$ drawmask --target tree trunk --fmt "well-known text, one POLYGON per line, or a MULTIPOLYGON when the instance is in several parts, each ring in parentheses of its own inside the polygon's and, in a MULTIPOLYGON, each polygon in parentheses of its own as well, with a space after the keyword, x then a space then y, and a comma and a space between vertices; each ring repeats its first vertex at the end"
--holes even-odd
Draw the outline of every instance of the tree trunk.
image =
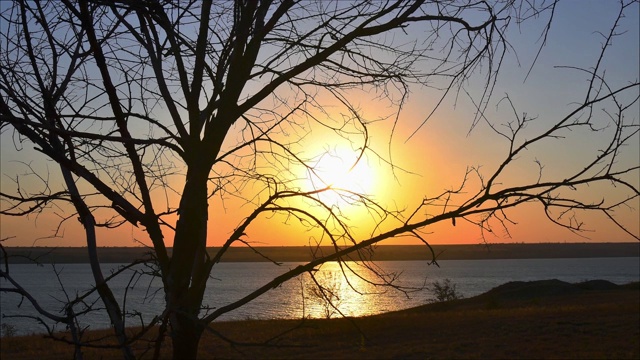
POLYGON ((174 360, 185 359, 196 359, 198 352, 198 346, 204 329, 198 321, 198 319, 188 315, 180 314, 176 314, 172 323, 172 332, 173 358, 174 360))
MULTIPOLYGON (((97 253, 97 236, 95 230, 95 220, 89 208, 82 198, 70 170, 62 165, 60 167, 66 187, 70 194, 74 206, 79 216, 80 221, 85 229, 86 242, 92 274, 95 282, 96 289, 105 307, 113 328, 124 359, 135 359, 134 353, 128 344, 128 339, 125 330, 125 325, 121 308, 109 286, 106 282, 102 273, 97 253)), ((62 150, 62 146, 56 138, 51 138, 51 144, 62 150)), ((82 353, 78 347, 74 358, 82 358, 82 353)))
POLYGON ((202 287, 206 286, 206 282, 198 281, 204 269, 204 259, 206 248, 207 225, 208 217, 207 184, 210 166, 201 161, 190 164, 182 197, 179 210, 179 219, 177 223, 172 257, 170 262, 166 293, 171 329, 170 333, 173 345, 173 359, 195 359, 197 355, 198 344, 204 328, 200 323, 198 317, 202 302, 203 292, 202 287))

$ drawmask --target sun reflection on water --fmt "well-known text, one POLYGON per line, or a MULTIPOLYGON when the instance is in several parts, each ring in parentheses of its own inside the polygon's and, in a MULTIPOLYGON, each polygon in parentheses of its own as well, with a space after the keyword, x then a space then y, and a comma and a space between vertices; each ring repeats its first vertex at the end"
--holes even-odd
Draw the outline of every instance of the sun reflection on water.
POLYGON ((314 273, 315 280, 307 273, 301 279, 305 302, 304 311, 304 316, 311 318, 325 318, 345 316, 363 316, 375 314, 386 311, 385 304, 379 301, 380 297, 375 295, 390 291, 389 289, 378 285, 380 281, 377 273, 362 263, 351 262, 340 264, 336 262, 331 262, 325 264, 314 273))

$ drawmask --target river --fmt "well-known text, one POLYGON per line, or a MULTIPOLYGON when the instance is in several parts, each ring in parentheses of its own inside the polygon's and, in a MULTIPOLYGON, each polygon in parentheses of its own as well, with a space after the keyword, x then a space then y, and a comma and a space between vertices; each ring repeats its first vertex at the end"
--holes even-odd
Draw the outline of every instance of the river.
MULTIPOLYGON (((555 279, 571 282, 601 279, 621 284, 640 280, 640 266, 638 257, 621 258, 520 259, 504 260, 441 260, 438 268, 426 261, 382 261, 377 263, 380 271, 397 278, 394 283, 405 291, 372 284, 379 281, 369 270, 356 263, 347 263, 359 276, 348 273, 346 281, 337 263, 325 264, 315 278, 333 293, 332 297, 341 313, 347 316, 363 316, 407 308, 423 304, 433 297, 428 287, 434 282, 449 278, 463 297, 472 297, 509 281, 525 281, 555 279)), ((284 284, 241 308, 222 316, 220 320, 264 319, 339 316, 335 310, 327 307, 315 291, 308 275, 284 284)), ((16 264, 11 266, 11 275, 37 298, 42 307, 52 312, 61 312, 63 301, 91 287, 92 280, 89 264, 68 264, 55 266, 60 275, 56 277, 51 265, 16 264)), ((242 297, 288 269, 295 267, 301 263, 285 263, 280 266, 264 262, 245 262, 241 263, 219 263, 215 268, 207 288, 204 302, 209 309, 223 306, 242 297)), ((159 281, 129 271, 113 279, 111 288, 128 311, 139 311, 146 322, 162 311, 163 296, 159 281)), ((35 315, 32 307, 25 301, 19 306, 20 298, 14 294, 1 293, 0 304, 1 322, 15 330, 17 334, 43 333, 44 328, 35 319, 6 317, 21 314, 35 315)), ((103 311, 90 313, 80 318, 80 323, 93 329, 108 327, 109 322, 103 311)), ((140 325, 140 317, 127 318, 127 326, 140 325)), ((106 274, 120 265, 106 264, 102 267, 106 274)), ((7 282, 3 279, 0 286, 7 287, 7 282)), ((95 296, 88 299, 95 301, 95 296)))

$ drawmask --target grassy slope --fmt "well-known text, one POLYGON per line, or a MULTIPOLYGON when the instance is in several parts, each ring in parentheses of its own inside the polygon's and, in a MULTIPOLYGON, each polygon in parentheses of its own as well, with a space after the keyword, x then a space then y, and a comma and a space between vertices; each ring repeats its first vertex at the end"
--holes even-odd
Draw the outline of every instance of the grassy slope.
MULTIPOLYGON (((640 292, 637 282, 632 286, 584 291, 570 291, 561 284, 545 283, 543 287, 529 288, 515 292, 510 288, 504 288, 473 298, 446 304, 434 304, 397 312, 362 318, 348 319, 292 321, 281 320, 229 322, 215 323, 213 328, 236 342, 234 346, 209 332, 204 336, 200 349, 200 358, 274 358, 309 359, 338 358, 359 359, 384 358, 388 359, 463 358, 640 358, 640 292)), ((65 359, 70 358, 72 350, 62 344, 36 337, 2 338, 0 355, 1 359, 30 359, 34 358, 65 359)), ((119 358, 118 353, 103 350, 95 351, 86 349, 85 358, 119 358)))

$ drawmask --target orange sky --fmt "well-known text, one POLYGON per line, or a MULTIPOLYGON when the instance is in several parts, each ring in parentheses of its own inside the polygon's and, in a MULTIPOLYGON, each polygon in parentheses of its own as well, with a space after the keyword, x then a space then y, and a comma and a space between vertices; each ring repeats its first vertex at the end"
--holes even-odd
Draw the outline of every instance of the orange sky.
MULTIPOLYGON (((452 112, 444 112, 438 117, 433 119, 426 128, 408 142, 404 142, 411 127, 401 128, 394 138, 392 148, 392 159, 397 166, 415 172, 411 175, 398 170, 394 176, 387 165, 382 164, 373 157, 365 159, 364 163, 374 175, 374 181, 369 180, 374 199, 385 205, 402 209, 412 209, 420 203, 424 196, 433 196, 445 190, 457 187, 468 165, 480 165, 488 173, 494 169, 504 147, 489 141, 485 147, 475 137, 490 139, 487 134, 467 136, 464 130, 469 124, 452 112)), ((544 216, 539 205, 531 204, 509 212, 509 218, 518 224, 508 226, 508 232, 501 230, 487 236, 484 240, 491 242, 607 242, 634 241, 631 237, 607 223, 604 218, 585 214, 583 219, 591 231, 578 236, 549 222, 544 216)), ((51 235, 63 212, 59 209, 52 209, 37 217, 21 218, 2 217, 2 236, 17 236, 5 242, 6 246, 80 246, 84 245, 81 224, 73 218, 63 222, 59 239, 44 238, 51 235)), ((248 230, 246 240, 256 246, 305 245, 315 245, 321 235, 316 231, 307 231, 299 225, 299 221, 277 215, 260 217, 248 230)), ((237 224, 252 211, 254 207, 228 195, 223 203, 217 196, 210 201, 209 246, 219 246, 231 233, 237 224)), ((475 244, 484 241, 477 227, 460 220, 455 227, 449 222, 438 224, 425 230, 425 239, 435 244, 475 244)), ((148 245, 144 230, 125 223, 121 228, 112 230, 99 229, 99 246, 139 246, 136 240, 148 245)), ((348 204, 340 204, 344 212, 351 220, 359 236, 366 237, 373 224, 367 213, 348 204)), ((387 150, 388 130, 382 122, 379 127, 372 126, 372 138, 381 153, 387 150)), ((621 220, 633 230, 638 233, 637 210, 622 214, 621 220)), ((420 244, 417 240, 410 238, 401 238, 388 241, 383 244, 420 244)), ((171 245, 172 232, 166 231, 167 244, 171 245)), ((408 109, 406 117, 419 110, 408 109)), ((173 195, 172 202, 177 205, 178 197, 173 195)), ((519 167, 517 173, 525 170, 519 167)), ((251 194, 251 189, 247 189, 247 194, 251 194)))

